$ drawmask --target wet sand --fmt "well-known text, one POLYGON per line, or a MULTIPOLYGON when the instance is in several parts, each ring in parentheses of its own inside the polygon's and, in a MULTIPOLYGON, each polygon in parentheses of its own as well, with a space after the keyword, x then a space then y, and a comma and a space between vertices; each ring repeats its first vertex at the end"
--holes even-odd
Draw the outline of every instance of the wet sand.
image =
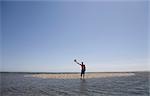
POLYGON ((85 79, 80 79, 80 74, 71 74, 65 73, 53 74, 49 74, 33 73, 35 74, 29 73, 0 73, 1 77, 1 86, 0 88, 1 92, 1 96, 149 96, 149 72, 137 72, 133 73, 87 73, 85 79))
MULTIPOLYGON (((39 74, 29 75, 25 75, 25 77, 32 77, 43 78, 48 79, 46 78, 60 79, 76 79, 80 78, 80 74, 68 74, 65 73, 61 74, 39 74)), ((132 73, 88 73, 86 74, 85 75, 85 79, 94 78, 100 78, 115 77, 119 77, 128 76, 132 76, 136 74, 132 73)))

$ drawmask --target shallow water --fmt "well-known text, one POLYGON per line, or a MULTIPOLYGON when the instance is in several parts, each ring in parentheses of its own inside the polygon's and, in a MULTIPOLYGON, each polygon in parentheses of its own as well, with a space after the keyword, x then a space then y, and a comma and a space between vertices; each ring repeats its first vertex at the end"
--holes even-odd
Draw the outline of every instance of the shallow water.
POLYGON ((99 78, 87 79, 83 80, 77 79, 49 79, 51 78, 46 79, 30 77, 25 77, 25 75, 31 75, 29 74, 9 73, 0 73, 1 75, 1 96, 149 96, 149 73, 147 72, 141 72, 139 73, 134 73, 136 74, 132 76, 120 77, 115 77, 99 78))

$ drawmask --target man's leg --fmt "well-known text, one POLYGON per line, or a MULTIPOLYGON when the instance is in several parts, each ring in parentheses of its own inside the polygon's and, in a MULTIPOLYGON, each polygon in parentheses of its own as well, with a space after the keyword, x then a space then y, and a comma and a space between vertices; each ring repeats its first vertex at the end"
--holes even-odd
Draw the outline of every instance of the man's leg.
POLYGON ((83 79, 85 75, 85 70, 83 73, 83 79))

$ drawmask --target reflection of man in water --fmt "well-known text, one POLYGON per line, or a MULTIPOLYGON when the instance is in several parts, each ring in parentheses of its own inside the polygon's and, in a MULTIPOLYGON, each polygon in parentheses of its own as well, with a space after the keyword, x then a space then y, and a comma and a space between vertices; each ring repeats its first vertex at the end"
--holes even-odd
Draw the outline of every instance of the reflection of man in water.
POLYGON ((87 82, 86 83, 85 79, 84 79, 80 81, 79 92, 79 96, 90 96, 92 95, 88 93, 90 93, 88 89, 87 82))
POLYGON ((76 59, 73 61, 75 62, 81 66, 81 79, 83 77, 84 78, 85 73, 86 69, 85 64, 84 66, 83 61, 81 64, 76 61, 76 59))

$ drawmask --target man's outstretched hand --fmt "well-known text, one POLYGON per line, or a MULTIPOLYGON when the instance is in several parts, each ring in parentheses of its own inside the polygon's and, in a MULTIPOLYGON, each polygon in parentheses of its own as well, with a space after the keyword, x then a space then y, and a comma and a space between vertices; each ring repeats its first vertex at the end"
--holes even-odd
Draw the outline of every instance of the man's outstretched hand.
POLYGON ((75 58, 74 61, 75 62, 77 62, 75 58))
POLYGON ((75 62, 80 65, 82 64, 78 63, 76 59, 75 58, 74 61, 75 62))

